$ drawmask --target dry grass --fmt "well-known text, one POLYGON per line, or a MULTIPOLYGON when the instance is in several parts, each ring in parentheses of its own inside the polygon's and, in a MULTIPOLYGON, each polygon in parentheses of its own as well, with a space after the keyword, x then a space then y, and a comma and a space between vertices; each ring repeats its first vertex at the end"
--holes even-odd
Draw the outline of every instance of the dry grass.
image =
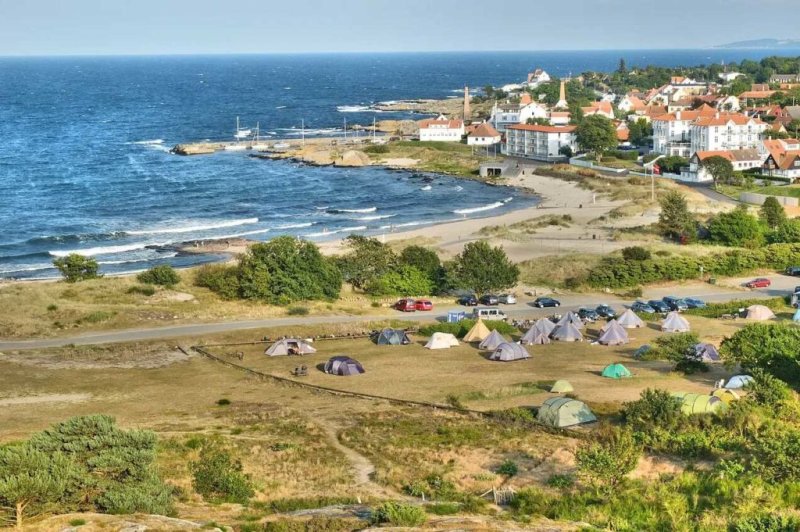
POLYGON ((548 256, 522 262, 518 265, 520 269, 520 281, 526 285, 556 287, 563 287, 568 279, 583 279, 588 273, 600 260, 602 256, 597 254, 579 253, 566 254, 548 256))
POLYGON ((507 225, 494 225, 486 226, 476 233, 478 236, 497 238, 513 241, 527 241, 541 229, 549 227, 562 227, 566 228, 571 226, 573 221, 571 215, 545 215, 507 225))
POLYGON ((403 141, 386 144, 389 151, 385 153, 375 154, 370 154, 373 163, 378 164, 391 159, 414 159, 418 161, 414 168, 425 171, 448 174, 478 179, 478 169, 481 163, 493 159, 474 153, 472 148, 461 143, 433 142, 403 141))

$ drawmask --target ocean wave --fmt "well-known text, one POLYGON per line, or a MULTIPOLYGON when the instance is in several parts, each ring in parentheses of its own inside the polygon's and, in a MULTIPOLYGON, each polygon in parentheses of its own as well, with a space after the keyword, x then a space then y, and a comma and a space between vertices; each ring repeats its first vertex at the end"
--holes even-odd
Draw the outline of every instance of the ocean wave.
POLYGON ((342 105, 337 107, 337 111, 341 113, 349 113, 368 112, 372 111, 372 107, 361 105, 342 105))
POLYGON ((155 229, 131 231, 125 231, 126 234, 131 235, 164 234, 183 233, 203 231, 253 224, 258 222, 259 218, 248 218, 246 219, 241 219, 225 221, 207 224, 190 225, 171 228, 155 229))
POLYGON ((499 201, 494 203, 478 207, 462 209, 452 211, 453 213, 458 214, 468 214, 496 209, 505 205, 505 202, 499 201))
POLYGON ((276 106, 275 109, 283 109, 287 108, 286 104, 281 106, 276 106))
POLYGON ((354 227, 348 227, 335 230, 325 231, 303 235, 305 237, 310 238, 328 236, 347 232, 362 231, 367 229, 367 226, 358 226, 354 227))
POLYGON ((373 206, 374 207, 355 209, 329 209, 327 212, 331 214, 337 214, 360 213, 368 213, 377 211, 377 207, 373 206))
POLYGON ((149 245, 160 245, 156 244, 137 243, 135 244, 112 246, 107 246, 90 248, 69 250, 60 250, 48 251, 49 255, 56 257, 65 257, 71 254, 79 254, 85 256, 103 255, 121 253, 144 249, 149 245))
MULTIPOLYGON (((132 258, 134 259, 121 260, 99 261, 98 262, 99 265, 116 265, 134 263, 147 262, 153 259, 151 258, 132 258)), ((173 258, 179 254, 177 252, 173 252, 168 254, 159 255, 158 259, 162 259, 173 258)))
POLYGON ((263 234, 268 232, 272 229, 258 229, 260 230, 255 230, 243 232, 235 234, 226 235, 209 237, 209 239, 218 240, 233 238, 240 238, 245 236, 249 236, 259 234, 263 234))
POLYGON ((397 216, 396 214, 388 214, 386 215, 380 215, 366 216, 349 218, 350 220, 359 221, 369 221, 385 219, 390 218, 397 216))
POLYGON ((13 274, 13 273, 39 271, 51 269, 55 267, 51 264, 23 264, 21 265, 10 265, 1 269, 0 270, 0 275, 13 274))
POLYGON ((306 222, 308 223, 286 224, 288 225, 279 226, 274 229, 278 230, 283 230, 300 228, 304 228, 312 226, 314 224, 311 222, 306 222))
POLYGON ((145 140, 129 142, 128 144, 143 145, 159 145, 165 143, 164 139, 154 139, 150 140, 145 140))

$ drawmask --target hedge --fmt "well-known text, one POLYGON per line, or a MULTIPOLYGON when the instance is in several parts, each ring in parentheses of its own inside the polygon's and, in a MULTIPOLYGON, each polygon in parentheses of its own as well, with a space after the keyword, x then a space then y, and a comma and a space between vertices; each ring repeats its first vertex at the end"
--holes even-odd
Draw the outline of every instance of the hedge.
POLYGON ((742 308, 746 308, 752 305, 761 305, 766 306, 774 311, 780 310, 785 308, 787 304, 786 299, 782 297, 777 297, 768 299, 751 299, 737 300, 721 303, 710 303, 703 308, 687 309, 683 314, 712 318, 718 318, 727 314, 736 314, 742 308))
POLYGON ((673 281, 699 278, 701 273, 716 276, 733 276, 764 268, 783 269, 800 263, 800 242, 790 244, 773 244, 756 249, 737 249, 701 257, 677 256, 644 260, 626 260, 620 257, 607 257, 589 272, 587 279, 589 285, 595 288, 623 288, 664 281, 673 281))
MULTIPOLYGON (((420 328, 420 334, 424 336, 431 336, 437 332, 450 333, 461 339, 472 328, 476 321, 473 319, 464 319, 460 321, 452 323, 442 322, 420 328)), ((490 320, 483 322, 489 330, 497 330, 499 333, 507 335, 519 333, 518 329, 507 322, 490 320)))

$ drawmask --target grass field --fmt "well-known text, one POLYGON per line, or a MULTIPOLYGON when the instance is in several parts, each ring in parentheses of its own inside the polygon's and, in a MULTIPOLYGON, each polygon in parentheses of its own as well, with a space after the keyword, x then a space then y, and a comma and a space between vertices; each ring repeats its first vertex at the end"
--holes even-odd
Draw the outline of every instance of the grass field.
POLYGON ((479 165, 491 158, 479 154, 477 149, 473 154, 473 148, 462 143, 442 142, 401 141, 387 144, 388 152, 369 154, 376 163, 390 159, 406 158, 419 160, 415 168, 425 171, 456 175, 477 179, 479 165))

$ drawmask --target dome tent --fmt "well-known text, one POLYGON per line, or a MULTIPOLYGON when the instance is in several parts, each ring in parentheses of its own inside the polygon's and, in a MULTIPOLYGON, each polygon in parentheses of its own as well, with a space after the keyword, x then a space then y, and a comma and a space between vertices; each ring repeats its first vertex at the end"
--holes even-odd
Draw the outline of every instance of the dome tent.
POLYGON ((553 427, 563 428, 596 421, 597 419, 588 407, 582 402, 577 400, 564 397, 555 397, 546 400, 539 409, 537 415, 537 420, 541 423, 553 427))
POLYGON ((577 329, 581 329, 585 326, 583 322, 579 316, 571 311, 569 311, 556 323, 557 327, 562 327, 568 323, 572 323, 577 329))
POLYGON ((631 372, 623 365, 619 363, 615 363, 609 365, 604 368, 601 375, 606 378, 610 378, 615 379, 632 377, 631 372))
POLYGON ((489 357, 489 360, 496 361, 510 361, 521 360, 530 358, 530 356, 526 349, 521 345, 517 343, 503 342, 505 343, 500 344, 489 357))
POLYGON ((459 343, 455 336, 449 333, 436 332, 431 337, 427 344, 424 347, 431 350, 440 349, 447 349, 459 345, 459 343))
POLYGON ((716 412, 720 409, 726 406, 719 397, 708 395, 693 393, 675 393, 671 395, 681 400, 681 411, 686 415, 712 413, 716 412))
POLYGON ((695 354, 696 358, 704 362, 718 362, 722 360, 717 349, 714 345, 706 343, 699 343, 694 346, 695 354))
POLYGON ((767 307, 763 305, 752 305, 747 308, 746 319, 756 321, 764 321, 775 318, 775 314, 767 307))
POLYGON ((668 313, 665 319, 663 320, 661 329, 665 332, 686 332, 690 331, 690 326, 687 320, 681 316, 678 312, 674 311, 668 313))
POLYGON ((406 345, 410 344, 410 339, 404 330, 398 329, 384 328, 378 335, 375 342, 379 345, 406 345))
POLYGON ((271 356, 303 355, 316 353, 316 349, 307 342, 303 340, 291 338, 286 338, 277 341, 268 348, 265 352, 266 355, 271 356))
POLYGON ((629 308, 618 318, 617 322, 623 327, 628 329, 633 328, 640 328, 644 326, 644 322, 633 310, 629 308))
POLYGON ((565 380, 557 380, 552 386, 550 390, 551 393, 569 393, 574 391, 573 387, 569 381, 565 380))
POLYGON ((479 343, 479 349, 484 350, 494 350, 498 348, 501 344, 509 342, 496 330, 493 330, 484 340, 479 343))
POLYGON ((334 356, 327 361, 324 366, 325 373, 340 376, 348 376, 361 374, 365 372, 364 368, 358 361, 346 356, 334 356))
POLYGON ((741 397, 733 390, 729 389, 721 388, 713 391, 710 395, 717 397, 727 404, 737 400, 741 397))
POLYGON ((599 337, 597 341, 601 344, 609 346, 627 344, 629 341, 628 335, 626 330, 612 320, 609 325, 599 337))
POLYGON ((491 333, 491 332, 485 324, 482 319, 479 318, 472 327, 463 338, 463 341, 468 342, 481 342, 487 338, 491 333))
POLYGON ((553 339, 561 341, 581 341, 584 339, 581 333, 572 322, 568 322, 564 325, 556 328, 551 335, 553 339))
POLYGON ((730 378, 723 388, 728 389, 741 389, 754 380, 752 376, 746 375, 737 375, 730 378))

